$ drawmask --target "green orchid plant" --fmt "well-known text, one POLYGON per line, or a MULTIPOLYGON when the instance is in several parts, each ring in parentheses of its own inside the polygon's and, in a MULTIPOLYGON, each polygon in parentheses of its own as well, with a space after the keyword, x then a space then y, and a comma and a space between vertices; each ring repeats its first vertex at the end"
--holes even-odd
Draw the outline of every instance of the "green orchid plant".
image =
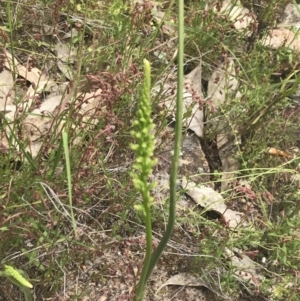
POLYGON ((147 279, 146 279, 150 262, 152 250, 152 232, 150 208, 152 200, 150 193, 151 189, 154 187, 154 183, 148 183, 148 179, 152 172, 153 167, 157 164, 157 159, 152 159, 155 145, 155 140, 152 132, 154 125, 151 116, 150 90, 151 84, 151 70, 149 61, 144 60, 144 81, 140 100, 138 106, 137 115, 136 119, 133 123, 134 129, 131 133, 131 136, 135 139, 135 143, 130 145, 136 155, 136 160, 133 166, 134 171, 131 174, 135 188, 140 192, 143 200, 143 204, 138 204, 134 207, 138 210, 143 212, 145 218, 146 232, 146 253, 143 267, 136 293, 137 300, 142 300, 143 298, 144 289, 147 279))
POLYGON ((152 172, 153 168, 158 161, 153 158, 155 143, 153 131, 154 125, 151 115, 152 112, 150 95, 151 87, 151 70, 149 61, 144 60, 144 78, 141 96, 138 104, 137 115, 136 119, 133 124, 134 128, 130 135, 135 139, 135 143, 131 145, 136 155, 136 160, 133 166, 134 171, 131 174, 135 188, 139 191, 144 203, 136 205, 136 209, 142 211, 145 219, 146 235, 146 252, 143 266, 141 274, 136 290, 135 301, 143 301, 146 284, 151 275, 153 270, 162 254, 172 234, 175 222, 176 214, 176 202, 178 198, 176 188, 180 152, 181 146, 182 132, 183 72, 184 31, 184 0, 178 0, 178 76, 176 110, 175 141, 170 180, 169 217, 166 230, 160 242, 152 255, 152 235, 151 214, 150 210, 152 199, 150 193, 155 184, 147 181, 152 172))
POLYGON ((16 269, 11 266, 7 265, 3 265, 4 269, 3 271, 0 271, 0 277, 5 277, 12 283, 16 285, 23 291, 25 298, 26 301, 33 301, 32 295, 30 289, 33 288, 32 284, 26 279, 26 275, 24 271, 17 269, 16 269))

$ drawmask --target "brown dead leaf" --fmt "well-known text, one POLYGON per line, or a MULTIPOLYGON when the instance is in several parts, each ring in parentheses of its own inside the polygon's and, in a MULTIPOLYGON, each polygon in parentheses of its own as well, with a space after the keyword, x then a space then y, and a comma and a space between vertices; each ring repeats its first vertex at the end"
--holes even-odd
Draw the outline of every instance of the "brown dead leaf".
POLYGON ((72 80, 74 75, 74 67, 71 65, 74 64, 77 52, 75 47, 73 47, 68 43, 70 39, 68 37, 66 40, 60 41, 56 44, 54 48, 57 55, 58 60, 57 63, 58 67, 60 70, 64 75, 64 76, 70 80, 72 80))
MULTIPOLYGON (((0 119, 5 118, 6 122, 13 122, 20 112, 21 114, 27 115, 23 122, 24 130, 24 139, 30 142, 26 150, 30 152, 33 158, 38 154, 43 143, 45 135, 50 131, 55 129, 59 133, 65 122, 63 118, 63 111, 67 108, 69 103, 73 102, 78 113, 78 116, 82 116, 82 121, 86 122, 85 127, 94 126, 98 121, 96 110, 101 104, 102 90, 98 89, 97 91, 83 94, 79 92, 74 99, 72 91, 68 88, 68 93, 65 93, 66 86, 65 83, 61 87, 56 85, 51 87, 55 90, 41 102, 39 96, 41 90, 34 88, 32 84, 28 89, 22 101, 17 106, 13 105, 0 104, 0 119), (53 123, 56 119, 59 124, 53 127, 53 123), (32 110, 34 104, 35 109, 32 110)), ((5 126, 2 130, 0 142, 6 149, 8 146, 8 142, 7 138, 11 137, 11 127, 5 126)), ((74 141, 74 143, 80 143, 80 138, 74 141)), ((101 108, 103 112, 106 108, 101 108)), ((42 89, 42 85, 40 85, 40 89, 42 89)))
POLYGON ((2 125, 0 129, 0 148, 1 152, 5 152, 11 145, 14 145, 15 140, 13 137, 9 137, 11 136, 11 128, 12 130, 11 124, 18 115, 17 108, 15 105, 6 105, 2 106, 1 104, 0 109, 0 122, 2 125))
POLYGON ((76 37, 79 35, 79 31, 75 28, 72 28, 69 32, 65 33, 64 34, 64 35, 59 38, 62 40, 63 40, 76 37))
MULTIPOLYGON (((236 150, 235 140, 239 139, 239 135, 232 139, 232 126, 229 126, 229 121, 220 114, 220 115, 210 120, 208 118, 208 124, 213 131, 217 133, 217 144, 220 158, 222 162, 222 192, 226 189, 230 179, 234 177, 234 172, 238 170, 239 166, 238 160, 235 158, 234 154, 236 150)), ((208 95, 211 99, 213 110, 215 112, 225 103, 229 103, 233 97, 236 98, 240 98, 241 94, 238 89, 239 85, 238 79, 237 81, 234 60, 231 58, 227 58, 226 62, 220 65, 213 73, 208 83, 208 95)), ((234 116, 228 115, 228 118, 234 119, 234 116)), ((233 119, 230 124, 236 124, 233 119)))
POLYGON ((292 31, 286 28, 279 28, 271 30, 270 30, 267 35, 262 42, 264 46, 267 46, 276 49, 284 46, 292 50, 294 50, 300 52, 300 41, 299 37, 295 35, 292 31))
POLYGON ((277 27, 286 26, 299 26, 300 16, 298 9, 295 4, 291 3, 288 3, 285 8, 283 13, 281 17, 281 23, 277 25, 279 26, 277 27))
MULTIPOLYGON (((202 107, 203 96, 201 86, 201 63, 190 74, 186 75, 184 80, 183 103, 183 125, 187 128, 195 132, 198 137, 203 137, 203 131, 204 117, 202 107)), ((163 100, 159 104, 160 108, 167 110, 168 117, 172 117, 174 121, 175 119, 176 90, 175 78, 173 83, 164 81, 162 90, 162 94, 160 91, 160 86, 161 82, 156 85, 153 90, 154 94, 159 93, 161 94, 163 100)))
POLYGON ((16 110, 16 106, 14 105, 6 105, 2 106, 1 104, 0 109, 0 121, 4 118, 8 121, 13 121, 15 114, 16 110))
POLYGON ((202 108, 200 111, 200 105, 196 102, 194 100, 193 94, 190 94, 192 93, 185 91, 187 92, 184 92, 183 100, 184 106, 183 111, 184 113, 189 112, 192 107, 191 113, 189 113, 190 116, 184 119, 183 118, 183 123, 186 127, 187 128, 193 131, 199 137, 203 137, 204 118, 202 108))
POLYGON ((288 159, 292 159, 295 157, 292 155, 290 155, 283 151, 279 150, 275 148, 269 148, 268 151, 269 154, 275 156, 283 157, 288 159))
POLYGON ((232 210, 227 208, 224 198, 220 194, 209 187, 203 186, 198 186, 193 182, 187 181, 186 177, 183 177, 182 182, 182 187, 186 190, 186 194, 190 196, 194 201, 202 207, 208 210, 212 210, 222 215, 224 221, 228 226, 230 228, 234 228, 241 224, 241 216, 244 214, 232 210))
POLYGON ((226 190, 231 180, 232 182, 236 176, 236 172, 238 171, 239 167, 239 161, 236 156, 233 155, 234 153, 235 146, 234 141, 231 136, 226 133, 225 134, 221 133, 217 135, 217 145, 219 152, 219 156, 221 160, 222 164, 222 170, 221 189, 222 191, 226 190))
POLYGON ((159 288, 156 293, 157 293, 164 287, 168 285, 191 286, 194 287, 200 286, 203 286, 209 288, 209 287, 205 281, 201 278, 200 277, 196 277, 193 275, 189 273, 181 273, 173 276, 169 279, 160 287, 159 288))
POLYGON ((246 30, 246 35, 249 36, 251 35, 254 27, 249 27, 256 22, 256 16, 252 13, 251 13, 249 9, 243 7, 240 1, 236 1, 232 2, 232 0, 223 0, 221 8, 217 10, 215 7, 215 12, 219 13, 220 14, 227 14, 230 19, 234 24, 232 25, 239 31, 246 30))
POLYGON ((11 72, 6 68, 3 68, 5 69, 1 72, 0 73, 0 105, 5 105, 5 104, 9 105, 13 103, 14 94, 13 87, 14 83, 13 82, 13 77, 11 72))
MULTIPOLYGON (((58 109, 62 102, 63 96, 61 95, 52 96, 50 95, 41 105, 39 108, 33 110, 25 119, 23 123, 25 131, 30 143, 27 149, 31 154, 33 158, 36 157, 42 145, 42 138, 48 133, 52 125, 54 117, 57 117, 58 109)), ((54 129, 59 132, 59 130, 64 126, 64 121, 60 119, 59 126, 54 129)))
POLYGON ((256 270, 258 266, 259 265, 252 260, 243 252, 236 248, 233 249, 233 251, 227 248, 225 248, 225 254, 227 258, 227 260, 230 260, 232 265, 233 266, 235 270, 234 272, 234 276, 238 279, 243 282, 248 282, 255 286, 257 289, 263 279, 262 275, 258 274, 256 270))
POLYGON ((30 68, 30 70, 21 64, 20 64, 16 58, 13 59, 11 54, 7 51, 3 50, 6 57, 5 63, 5 67, 11 71, 11 73, 15 71, 13 66, 15 66, 15 68, 19 76, 20 76, 32 83, 35 87, 35 90, 40 92, 45 91, 50 91, 50 90, 56 83, 52 80, 40 70, 38 68, 34 67, 35 68, 30 68))
POLYGON ((233 93, 236 92, 235 98, 242 96, 238 90, 239 83, 236 77, 236 74, 234 60, 231 58, 227 58, 226 62, 220 65, 213 73, 208 83, 208 96, 211 100, 215 110, 225 103, 231 100, 227 97, 229 93, 233 93))
POLYGON ((88 116, 93 116, 97 107, 101 104, 102 93, 102 89, 98 89, 94 92, 86 93, 84 96, 82 103, 83 103, 81 107, 80 113, 86 117, 84 118, 88 118, 88 116))

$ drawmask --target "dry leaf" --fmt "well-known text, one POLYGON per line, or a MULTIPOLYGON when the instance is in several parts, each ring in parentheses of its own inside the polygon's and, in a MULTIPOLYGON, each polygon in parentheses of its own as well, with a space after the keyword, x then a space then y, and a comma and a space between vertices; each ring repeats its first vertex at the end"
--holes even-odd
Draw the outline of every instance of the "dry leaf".
MULTIPOLYGON (((285 8, 285 9, 281 18, 281 23, 277 25, 279 26, 277 27, 288 26, 294 26, 297 28, 299 28, 300 18, 300 14, 297 8, 294 4, 290 3, 289 2, 285 8)), ((299 5, 298 6, 299 8, 299 5)))
MULTIPOLYGON (((176 33, 176 26, 166 19, 164 23, 162 25, 162 31, 164 34, 169 36, 173 38, 176 33)), ((154 18, 158 24, 161 23, 165 15, 165 12, 161 11, 156 7, 153 10, 152 8, 152 13, 154 18)))
POLYGON ((16 110, 16 106, 14 105, 6 105, 2 106, 1 104, 0 109, 0 121, 4 118, 8 121, 13 121, 14 119, 15 114, 16 110))
MULTIPOLYGON (((235 177, 233 172, 238 170, 239 164, 237 160, 234 156, 236 149, 235 141, 232 137, 232 127, 229 127, 227 119, 221 115, 208 121, 211 129, 217 133, 217 144, 219 151, 219 155, 222 162, 222 181, 221 188, 223 192, 226 189, 231 178, 235 177)), ((232 58, 228 58, 226 62, 220 65, 213 73, 208 83, 208 95, 211 99, 212 105, 215 111, 226 102, 229 103, 232 97, 240 98, 241 94, 238 90, 239 83, 236 77, 236 74, 234 62, 232 58)), ((233 120, 231 124, 236 124, 233 120)), ((228 114, 229 118, 233 118, 228 114)), ((236 139, 240 139, 237 135, 236 139)))
POLYGON ((47 114, 54 115, 55 111, 60 104, 62 103, 63 95, 56 95, 50 94, 42 103, 39 108, 36 109, 32 111, 32 114, 43 115, 47 114))
POLYGON ((184 114, 188 112, 192 107, 191 113, 189 113, 189 117, 183 119, 183 123, 186 127, 187 128, 195 132, 195 134, 199 137, 203 137, 203 133, 204 119, 203 110, 198 107, 201 106, 197 103, 195 103, 193 95, 189 92, 184 92, 183 100, 184 106, 183 110, 184 114))
POLYGON ((246 32, 246 36, 250 36, 252 34, 252 30, 249 30, 251 25, 252 24, 256 22, 256 16, 252 13, 251 13, 249 9, 243 7, 240 1, 234 1, 234 3, 233 4, 231 0, 224 0, 220 3, 222 3, 220 10, 214 9, 216 13, 223 13, 227 14, 232 22, 234 22, 234 26, 237 30, 241 31, 242 30, 247 30, 246 32))
MULTIPOLYGON (((102 91, 101 89, 97 89, 95 92, 85 93, 83 98, 81 108, 80 113, 85 116, 84 119, 84 120, 88 118, 88 116, 93 116, 95 112, 97 107, 102 104, 101 103, 102 91)), ((80 96, 79 94, 78 97, 80 96)))
POLYGON ((284 157, 288 159, 293 159, 294 157, 295 156, 289 155, 285 152, 277 149, 275 148, 270 148, 269 147, 268 152, 270 155, 284 157))
MULTIPOLYGON (((12 128, 11 124, 14 120, 16 118, 17 112, 17 107, 14 105, 3 105, 5 106, 0 106, 0 121, 2 125, 0 129, 0 147, 1 151, 2 151, 9 148, 11 144, 12 145, 15 145, 15 140, 14 137, 10 137, 12 128)), ((17 143, 16 143, 17 146, 19 144, 17 143)))
POLYGON ((190 98, 183 102, 188 105, 192 106, 192 111, 191 116, 187 118, 188 128, 193 131, 199 137, 203 137, 203 133, 204 119, 203 111, 204 99, 202 91, 202 66, 201 61, 198 66, 191 72, 185 76, 184 87, 188 92, 190 98))
POLYGON ((74 63, 75 58, 76 54, 77 53, 75 48, 70 46, 69 41, 68 39, 66 42, 62 43, 63 42, 58 42, 54 47, 55 50, 57 54, 57 57, 62 61, 68 63, 74 63))
POLYGON ((2 105, 7 104, 9 105, 13 103, 13 98, 14 94, 13 87, 14 83, 13 82, 13 77, 11 72, 6 68, 5 67, 1 73, 0 71, 0 104, 2 105))
POLYGON ((62 40, 72 38, 77 37, 79 34, 78 30, 76 28, 72 28, 69 32, 65 33, 64 35, 59 38, 62 40))
POLYGON ((225 248, 225 254, 227 258, 227 260, 231 260, 232 265, 235 269, 234 272, 234 276, 238 279, 243 282, 248 282, 255 286, 256 287, 258 287, 263 278, 264 277, 258 274, 257 275, 256 269, 259 265, 256 263, 241 251, 238 249, 234 248, 232 252, 229 248, 225 248))
MULTIPOLYGON (((25 119, 23 123, 25 131, 31 143, 27 148, 27 149, 31 154, 33 158, 37 155, 42 145, 42 141, 40 140, 44 135, 48 133, 50 129, 54 119, 58 111, 58 108, 62 102, 62 95, 51 96, 51 94, 41 105, 40 107, 32 111, 25 119)), ((59 120, 59 126, 55 131, 59 131, 64 124, 63 120, 59 120)))
POLYGON ((188 183, 186 177, 183 177, 182 182, 182 187, 186 190, 186 194, 190 196, 194 201, 202 207, 208 210, 212 210, 222 215, 223 219, 230 228, 234 228, 241 224, 241 217, 243 214, 232 210, 227 208, 225 204, 224 198, 217 192, 212 189, 212 188, 204 186, 200 186, 198 187, 195 183, 190 181, 188 183))
POLYGON ((5 67, 8 69, 12 72, 14 72, 13 64, 14 65, 15 65, 16 70, 19 76, 20 76, 32 83, 35 87, 35 90, 39 91, 39 93, 43 91, 50 91, 53 86, 57 84, 42 72, 42 71, 35 67, 30 69, 30 70, 24 66, 19 63, 15 57, 13 61, 12 55, 8 52, 9 51, 4 50, 4 53, 6 57, 5 63, 5 67))
POLYGON ((70 39, 67 39, 63 42, 59 42, 54 46, 58 59, 57 64, 60 70, 69 80, 73 79, 74 72, 72 64, 74 64, 77 52, 75 47, 73 47, 68 43, 70 39))
POLYGON ((50 92, 54 91, 54 88, 58 85, 53 81, 48 79, 44 80, 46 79, 42 80, 41 79, 38 83, 38 85, 35 89, 35 92, 38 93, 46 92, 50 92))
POLYGON ((239 91, 237 91, 239 83, 236 77, 235 65, 232 58, 228 58, 226 62, 220 65, 213 73, 208 83, 208 97, 211 98, 214 109, 217 109, 221 105, 223 105, 226 101, 230 101, 227 96, 231 93, 236 95, 232 95, 236 98, 240 97, 241 95, 239 91))
POLYGON ((164 287, 168 285, 190 286, 195 287, 199 286, 203 286, 209 288, 209 287, 203 279, 195 276, 189 273, 181 273, 173 276, 168 280, 158 289, 156 293, 157 293, 164 287))
POLYGON ((269 47, 276 49, 280 47, 284 46, 290 49, 300 52, 300 41, 299 37, 294 34, 291 30, 284 28, 279 28, 271 30, 270 30, 265 38, 263 39, 262 44, 269 47))
MULTIPOLYGON (((199 64, 191 73, 186 76, 184 81, 183 102, 183 125, 187 128, 195 132, 198 137, 203 137, 203 130, 204 118, 203 114, 202 105, 203 97, 201 87, 201 65, 199 64)), ((175 83, 172 84, 164 81, 161 96, 162 100, 158 105, 163 109, 167 109, 168 117, 172 117, 175 121, 175 115, 176 93, 175 83)), ((153 89, 154 94, 160 93, 159 82, 153 89)))
MULTIPOLYGON (((1 74, 5 83, 0 91, 0 97, 2 91, 4 100, 5 93, 9 93, 10 86, 12 83, 12 78, 11 73, 13 69, 12 64, 13 61, 19 75, 25 78, 32 83, 25 95, 17 107, 4 101, 0 103, 0 119, 4 118, 9 122, 13 122, 16 117, 16 112, 20 112, 27 115, 23 122, 24 130, 24 140, 29 140, 29 146, 25 149, 30 152, 33 158, 36 157, 43 143, 43 138, 52 129, 59 132, 64 125, 64 121, 61 114, 66 108, 68 103, 74 102, 75 107, 79 105, 78 113, 83 116, 82 121, 87 121, 86 127, 91 126, 97 123, 96 109, 101 105, 101 88, 94 92, 83 94, 79 92, 73 102, 72 97, 72 90, 65 94, 66 85, 65 83, 59 86, 53 81, 45 75, 37 68, 33 68, 29 71, 15 59, 6 51, 6 67, 11 69, 9 70, 5 69, 5 72, 0 74, 0 85, 1 83, 1 74), (40 94, 45 91, 51 91, 51 94, 46 97, 37 108, 30 112, 34 104, 35 108, 40 101, 40 94), (59 124, 53 127, 53 121, 56 119, 59 124)), ((8 143, 7 136, 9 139, 11 135, 9 126, 4 126, 0 141, 3 147, 8 147, 8 143)), ((64 46, 56 48, 62 61, 67 62, 70 51, 65 44, 60 44, 64 46)), ((77 138, 73 143, 79 143, 81 138, 77 138)), ((101 108, 103 112, 106 108, 101 108)))
POLYGON ((236 176, 236 171, 238 171, 239 167, 239 162, 236 156, 234 156, 235 151, 236 147, 235 143, 236 139, 234 141, 231 136, 232 135, 220 133, 217 136, 217 145, 219 152, 219 156, 221 160, 222 164, 222 170, 221 187, 221 191, 223 191, 227 189, 228 185, 236 176))
MULTIPOLYGON (((97 108, 101 105, 102 90, 98 88, 95 92, 85 93, 82 100, 81 101, 81 108, 79 112, 83 117, 82 116, 82 121, 85 122, 85 129, 87 129, 92 126, 97 124, 98 122, 98 117, 95 113, 97 108)), ((78 136, 74 141, 75 145, 81 141, 81 136, 78 136)), ((78 99, 82 98, 82 95, 78 94, 76 99, 78 99)), ((103 112, 105 108, 101 107, 103 112)))

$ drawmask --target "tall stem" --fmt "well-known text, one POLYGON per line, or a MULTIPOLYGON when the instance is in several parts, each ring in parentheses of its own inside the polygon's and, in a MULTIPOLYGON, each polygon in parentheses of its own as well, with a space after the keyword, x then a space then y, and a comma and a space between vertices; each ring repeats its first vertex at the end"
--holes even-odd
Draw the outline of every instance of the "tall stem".
POLYGON ((153 254, 150 262, 149 267, 146 278, 146 282, 149 278, 154 268, 162 254, 172 234, 175 222, 176 216, 176 204, 177 198, 176 189, 178 170, 180 152, 181 148, 182 134, 182 115, 183 81, 183 71, 184 39, 184 0, 178 0, 178 68, 178 76, 176 108, 176 114, 175 137, 174 154, 172 160, 172 166, 170 180, 170 193, 169 216, 168 223, 164 234, 157 248, 153 254))

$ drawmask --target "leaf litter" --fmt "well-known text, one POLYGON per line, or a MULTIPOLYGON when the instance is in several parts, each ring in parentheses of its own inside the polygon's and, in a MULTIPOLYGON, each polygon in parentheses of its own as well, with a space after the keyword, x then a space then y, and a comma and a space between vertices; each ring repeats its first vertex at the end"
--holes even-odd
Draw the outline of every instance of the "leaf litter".
MULTIPOLYGON (((1 118, 6 120, 4 129, 5 135, 2 133, 0 142, 2 146, 9 147, 9 139, 6 138, 11 136, 11 124, 22 115, 25 117, 22 121, 25 138, 30 143, 26 148, 34 159, 39 152, 43 143, 42 142, 46 134, 53 130, 59 133, 62 129, 64 125, 64 118, 61 118, 62 112, 68 108, 69 104, 74 103, 75 106, 79 106, 78 114, 82 116, 82 120, 88 127, 97 124, 97 118, 90 119, 95 115, 95 111, 102 101, 101 89, 98 89, 94 92, 84 93, 78 90, 75 96, 72 95, 74 89, 70 89, 67 84, 63 83, 59 85, 53 80, 36 67, 29 68, 19 63, 16 58, 13 60, 11 54, 3 48, 6 59, 4 63, 5 69, 0 74, 0 82, 5 83, 0 91, 4 94, 0 101, 1 118), (14 71, 14 65, 18 75, 22 77, 31 84, 25 93, 19 96, 24 100, 15 105, 14 101, 10 96, 13 90, 14 83, 12 79, 12 74, 14 71), (48 92, 45 98, 42 99, 42 93, 48 92), (52 124, 56 119, 57 125, 52 124)), ((60 54, 66 62, 67 53, 63 52, 60 54)), ((79 136, 74 143, 80 143, 79 136)), ((17 146, 16 140, 13 145, 17 146)))
MULTIPOLYGON (((70 90, 65 96, 66 86, 62 84, 58 84, 38 68, 29 68, 20 64, 15 58, 13 64, 11 54, 4 50, 7 58, 4 71, 0 73, 0 91, 3 95, 1 99, 0 118, 5 118, 7 122, 11 122, 21 114, 27 115, 22 122, 27 133, 27 137, 30 141, 29 149, 34 158, 40 150, 43 136, 50 130, 53 121, 67 108, 69 103, 73 102, 81 107, 79 112, 84 116, 84 120, 90 124, 95 124, 98 120, 90 120, 101 101, 101 88, 95 92, 85 93, 79 92, 74 96, 70 90), (23 98, 28 102, 14 105, 13 77, 14 67, 15 65, 17 74, 31 83, 23 98), (45 97, 41 100, 43 92, 51 92, 45 97)), ((197 137, 203 137, 204 120, 203 115, 203 96, 201 84, 201 64, 185 77, 184 98, 184 123, 186 127, 195 133, 197 137)), ((227 227, 233 229, 247 225, 242 219, 243 214, 228 208, 221 194, 208 187, 203 186, 197 187, 196 183, 191 182, 183 178, 182 185, 188 195, 198 204, 206 210, 216 212, 223 217, 227 227)), ((229 85, 234 92, 237 88, 238 83, 233 72, 234 66, 232 58, 229 64, 221 65, 215 71, 209 81, 209 96, 213 99, 213 103, 216 109, 225 102, 225 91, 229 85), (217 81, 217 77, 222 79, 217 81)), ((259 287, 259 282, 263 278, 257 271, 257 264, 253 261, 240 250, 236 248, 232 250, 224 248, 224 256, 235 270, 235 276, 243 283, 249 282, 256 287, 259 287)), ((68 33, 55 46, 59 69, 69 80, 73 78, 73 65, 76 54, 75 47, 68 46, 72 34, 68 33)), ((228 13, 237 30, 246 30, 252 24, 255 17, 249 15, 249 11, 241 7, 240 3, 228 9, 229 1, 223 1, 222 13, 228 13)), ((163 86, 164 101, 159 104, 162 108, 167 108, 168 116, 174 119, 174 97, 176 93, 172 77, 170 81, 164 80, 160 82, 160 87, 153 88, 153 94, 160 93, 163 86)), ((205 281, 187 273, 179 273, 162 284, 157 291, 168 285, 195 286, 202 286, 211 289, 205 281)), ((292 49, 297 49, 295 38, 290 31, 278 32, 269 33, 270 37, 266 45, 274 48, 292 44, 292 49), (279 40, 279 35, 283 35, 283 39, 279 40)), ((99 298, 103 300, 110 300, 111 296, 107 291, 99 298)), ((126 261, 131 255, 127 254, 123 257, 124 263, 123 268, 127 268, 126 261)), ((10 135, 9 128, 5 127, 5 135, 10 135)), ((120 286, 126 292, 126 286, 120 281, 120 286)), ((63 127, 63 119, 58 126, 63 127)), ((115 256, 120 255, 117 250, 115 256)), ((2 145, 5 140, 0 140, 2 145)), ((109 284, 114 285, 114 280, 109 284)), ((119 270, 120 274, 125 270, 119 270)), ((222 135, 220 140, 224 141, 222 135)))
POLYGON ((185 191, 185 193, 191 197, 196 203, 207 210, 212 210, 220 214, 224 219, 229 228, 235 228, 244 223, 241 216, 244 214, 232 210, 227 208, 225 201, 221 194, 209 187, 203 186, 197 186, 195 182, 189 181, 183 176, 182 183, 182 187, 185 191))

